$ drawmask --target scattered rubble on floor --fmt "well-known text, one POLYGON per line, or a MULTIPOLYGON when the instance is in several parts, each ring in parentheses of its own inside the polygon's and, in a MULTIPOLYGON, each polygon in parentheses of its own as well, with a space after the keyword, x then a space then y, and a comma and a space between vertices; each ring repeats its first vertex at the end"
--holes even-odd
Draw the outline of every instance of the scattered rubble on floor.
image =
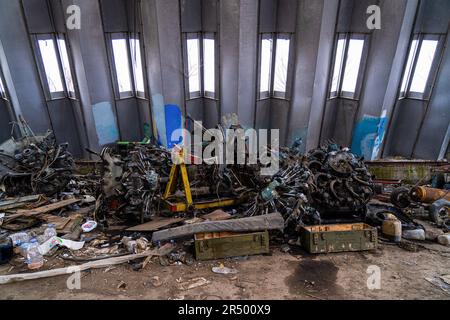
MULTIPOLYGON (((0 275, 0 284, 75 272, 70 267, 77 266, 80 271, 95 268, 109 268, 113 265, 130 262, 135 270, 144 269, 152 260, 164 266, 184 264, 190 266, 197 260, 239 257, 269 252, 269 242, 279 245, 282 252, 291 253, 291 247, 300 245, 311 253, 370 250, 382 243, 392 242, 409 251, 421 250, 418 243, 434 243, 449 246, 450 206, 449 176, 449 166, 438 174, 448 183, 437 189, 434 176, 413 186, 396 181, 376 180, 369 171, 363 160, 332 141, 302 156, 297 142, 292 148, 282 148, 278 154, 280 162, 279 171, 273 176, 260 175, 260 165, 242 165, 172 164, 170 150, 150 143, 128 143, 104 148, 95 166, 83 174, 72 158, 65 144, 57 145, 50 131, 44 136, 35 136, 22 119, 20 123, 25 134, 20 140, 9 140, 0 146, 0 263, 14 265, 14 274, 0 275), (49 269, 50 261, 57 261, 61 268, 49 269)), ((180 281, 177 285, 182 291, 209 284, 206 278, 198 277, 180 281)), ((222 265, 211 269, 213 273, 236 274, 238 270, 222 265)), ((150 281, 155 288, 163 284, 156 275, 150 281)), ((126 290, 126 283, 120 282, 116 288, 126 290)))

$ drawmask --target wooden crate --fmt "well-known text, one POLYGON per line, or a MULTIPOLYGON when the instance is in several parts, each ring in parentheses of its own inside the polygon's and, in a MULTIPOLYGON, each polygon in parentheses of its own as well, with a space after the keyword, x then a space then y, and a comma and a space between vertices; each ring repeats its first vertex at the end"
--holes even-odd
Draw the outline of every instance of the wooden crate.
POLYGON ((207 260, 238 256, 255 255, 269 252, 269 235, 267 230, 263 232, 243 233, 222 232, 212 233, 204 233, 194 234, 196 260, 207 260))
POLYGON ((356 251, 371 250, 376 248, 377 242, 377 229, 366 224, 362 223, 356 223, 352 224, 344 224, 322 225, 303 227, 300 232, 302 245, 309 253, 328 253, 333 252, 356 251))

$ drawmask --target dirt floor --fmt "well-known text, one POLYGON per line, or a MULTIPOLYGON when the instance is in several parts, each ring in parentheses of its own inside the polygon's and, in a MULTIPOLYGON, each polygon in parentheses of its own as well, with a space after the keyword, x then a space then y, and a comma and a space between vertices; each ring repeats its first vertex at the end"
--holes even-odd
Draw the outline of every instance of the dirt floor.
MULTIPOLYGON (((378 250, 366 252, 340 253, 311 255, 299 250, 284 253, 279 246, 271 247, 271 255, 245 257, 203 262, 195 262, 192 266, 183 265, 163 266, 156 260, 149 263, 144 269, 135 272, 130 264, 82 272, 81 279, 81 289, 68 290, 66 283, 69 276, 65 276, 14 283, 0 286, 0 299, 166 299, 195 299, 199 300, 212 299, 450 299, 450 294, 424 279, 450 274, 450 248, 432 244, 420 248, 418 252, 411 252, 392 244, 380 243, 378 250), (370 274, 366 271, 370 265, 379 266, 381 273, 381 289, 367 289, 367 281, 370 274), (203 277, 210 282, 203 286, 184 291, 177 288, 177 284, 196 277, 203 277), (212 273, 211 268, 220 264, 238 269, 238 274, 225 275, 212 273)), ((11 266, 7 265, 0 268, 0 274, 7 274, 11 266)), ((16 267, 8 273, 18 272, 16 267)))

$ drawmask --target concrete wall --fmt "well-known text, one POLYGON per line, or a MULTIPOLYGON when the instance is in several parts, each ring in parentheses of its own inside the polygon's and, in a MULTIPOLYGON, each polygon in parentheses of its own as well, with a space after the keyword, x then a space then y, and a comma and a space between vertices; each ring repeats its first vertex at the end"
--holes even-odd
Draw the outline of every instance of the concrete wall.
POLYGON ((396 104, 384 151, 384 156, 402 156, 407 158, 428 159, 437 159, 440 150, 450 121, 450 57, 449 42, 450 2, 441 0, 433 1, 426 0, 420 3, 413 32, 446 34, 445 43, 440 64, 429 101, 409 99, 398 100, 396 104))
POLYGON ((11 70, 8 90, 13 84, 17 101, 20 105, 20 109, 17 109, 29 123, 32 128, 37 132, 44 132, 51 127, 48 111, 44 95, 42 90, 38 73, 23 14, 20 1, 8 0, 0 0, 0 40, 3 48, 4 56, 2 60, 2 69, 6 66, 11 70))

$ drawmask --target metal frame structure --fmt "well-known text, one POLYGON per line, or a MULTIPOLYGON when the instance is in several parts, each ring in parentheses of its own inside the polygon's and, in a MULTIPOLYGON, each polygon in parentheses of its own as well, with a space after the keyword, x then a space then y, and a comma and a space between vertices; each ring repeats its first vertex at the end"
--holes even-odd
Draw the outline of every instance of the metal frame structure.
POLYGON ((223 198, 216 200, 194 201, 192 197, 187 169, 186 165, 183 161, 184 152, 181 150, 178 156, 178 163, 172 164, 171 170, 169 175, 169 179, 162 198, 166 203, 171 212, 182 212, 193 209, 197 209, 199 210, 211 208, 231 206, 237 204, 239 200, 232 198, 223 198), (185 197, 185 202, 172 202, 170 199, 174 192, 177 186, 180 171, 185 197))

